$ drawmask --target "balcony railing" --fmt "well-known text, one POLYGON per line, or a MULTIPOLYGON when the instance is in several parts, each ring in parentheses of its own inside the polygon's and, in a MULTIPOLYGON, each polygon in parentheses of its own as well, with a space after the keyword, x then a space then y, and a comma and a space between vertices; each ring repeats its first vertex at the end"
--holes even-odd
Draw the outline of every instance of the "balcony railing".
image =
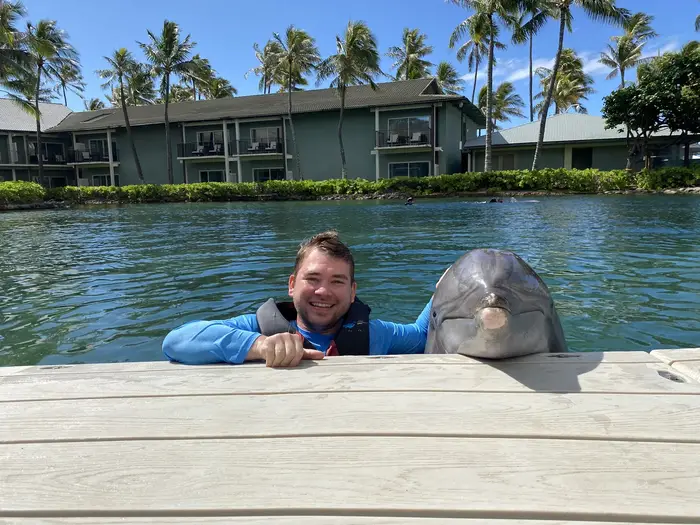
MULTIPOLYGON (((62 154, 44 154, 43 157, 43 164, 59 165, 68 163, 68 157, 62 154)), ((34 164, 38 165, 38 156, 30 154, 29 157, 29 164, 34 164)))
POLYGON ((238 141, 238 151, 241 155, 250 154, 280 154, 284 153, 284 143, 280 140, 257 140, 243 139, 238 141))
MULTIPOLYGON (((73 163, 108 163, 109 159, 108 152, 99 150, 83 150, 75 151, 71 150, 68 154, 68 162, 73 163)), ((113 146, 112 151, 112 159, 115 163, 119 161, 119 152, 117 148, 113 146)))
POLYGON ((395 130, 384 130, 376 132, 376 147, 394 147, 417 146, 426 146, 431 145, 432 130, 429 128, 428 130, 412 132, 407 134, 399 132, 395 130))
MULTIPOLYGON (((225 155, 224 143, 207 143, 203 144, 195 142, 187 142, 177 144, 177 157, 196 157, 219 156, 224 157, 225 155)), ((229 144, 229 155, 233 154, 230 142, 229 144)))

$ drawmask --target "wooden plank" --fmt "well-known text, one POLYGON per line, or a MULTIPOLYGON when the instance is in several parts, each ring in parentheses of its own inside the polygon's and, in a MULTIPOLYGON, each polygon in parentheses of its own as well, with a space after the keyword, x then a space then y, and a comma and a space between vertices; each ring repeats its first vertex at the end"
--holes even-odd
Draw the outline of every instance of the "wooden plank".
POLYGON ((13 367, 5 366, 0 366, 0 377, 14 374, 19 373, 25 371, 30 371, 36 367, 29 366, 11 366, 13 367))
POLYGON ((677 371, 684 375, 689 377, 698 382, 700 382, 700 360, 696 361, 678 361, 673 363, 672 368, 677 371))
MULTIPOLYGON (((77 373, 93 374, 98 373, 130 373, 148 371, 189 371, 193 366, 165 361, 149 361, 142 362, 95 363, 17 367, 15 372, 23 375, 77 373)), ((323 361, 324 366, 373 365, 378 361, 388 364, 455 364, 464 365, 469 364, 482 365, 482 361, 465 356, 453 354, 449 355, 436 355, 415 354, 411 355, 367 356, 346 356, 327 358, 323 361)), ((554 361, 560 361, 569 363, 584 362, 619 363, 656 363, 658 359, 652 358, 648 352, 638 351, 615 351, 613 352, 590 352, 558 354, 547 353, 530 355, 509 360, 509 362, 517 362, 540 363, 554 361)), ((233 366, 228 364, 215 364, 211 365, 198 365, 197 368, 215 369, 233 366)), ((254 366, 254 363, 247 363, 242 366, 254 366)))
POLYGON ((680 361, 700 361, 700 348, 688 348, 686 349, 658 350, 654 350, 650 352, 651 356, 656 358, 667 364, 671 364, 680 361))
POLYGON ((92 442, 10 445, 0 445, 0 508, 6 516, 39 509, 44 515, 59 511, 66 513, 102 513, 229 512, 313 510, 346 514, 353 511, 410 512, 458 513, 465 517, 506 517, 620 521, 681 520, 697 521, 700 509, 700 444, 681 444, 570 440, 423 438, 392 437, 374 438, 347 436, 339 439, 329 437, 272 439, 92 442))
MULTIPOLYGON (((113 518, 0 518, 0 525, 56 525, 73 524, 80 525, 86 523, 97 525, 167 525, 171 523, 203 523, 207 524, 232 523, 245 523, 251 525, 324 525, 473 525, 481 524, 490 525, 640 525, 636 522, 582 521, 499 519, 481 518, 477 519, 465 518, 428 518, 372 516, 333 516, 329 515, 319 516, 300 515, 298 516, 230 516, 226 517, 208 516, 187 517, 183 517, 113 518)), ((661 525, 660 521, 646 525, 661 525)))
POLYGON ((101 399, 0 403, 0 442, 119 439, 238 438, 280 436, 349 435, 427 435, 545 437, 580 439, 616 439, 700 442, 700 396, 676 395, 545 394, 436 392, 398 392, 368 393, 331 392, 327 393, 260 396, 214 396, 101 399))
POLYGON ((652 363, 568 363, 564 361, 538 364, 500 362, 475 366, 433 365, 424 367, 412 365, 389 365, 377 360, 374 366, 330 366, 310 361, 295 369, 276 369, 258 365, 201 369, 192 366, 187 374, 166 371, 129 374, 107 374, 13 375, 0 378, 0 402, 26 400, 116 397, 222 394, 261 394, 303 392, 357 391, 462 391, 540 392, 635 393, 700 393, 700 384, 692 382, 677 382, 666 377, 679 378, 667 365, 652 363))

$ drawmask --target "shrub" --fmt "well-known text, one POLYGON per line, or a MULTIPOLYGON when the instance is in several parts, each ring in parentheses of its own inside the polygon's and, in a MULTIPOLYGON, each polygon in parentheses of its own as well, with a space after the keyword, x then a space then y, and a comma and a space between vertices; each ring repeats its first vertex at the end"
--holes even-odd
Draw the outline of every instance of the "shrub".
POLYGON ((45 189, 39 184, 21 181, 0 183, 0 204, 33 203, 49 200, 80 204, 92 201, 131 203, 156 202, 196 202, 245 200, 272 197, 286 199, 290 198, 309 199, 333 195, 359 195, 397 193, 416 195, 446 195, 481 191, 489 193, 508 191, 547 191, 589 193, 636 188, 653 190, 700 185, 700 168, 680 168, 672 167, 632 174, 624 170, 602 171, 593 169, 575 170, 545 168, 537 171, 519 170, 462 173, 421 178, 400 177, 376 181, 363 179, 333 179, 321 181, 297 181, 277 180, 260 183, 221 183, 217 182, 167 185, 146 184, 117 187, 66 187, 45 189))
POLYGON ((9 181, 7 182, 0 182, 0 204, 31 204, 44 201, 46 192, 44 188, 38 183, 22 181, 9 181))

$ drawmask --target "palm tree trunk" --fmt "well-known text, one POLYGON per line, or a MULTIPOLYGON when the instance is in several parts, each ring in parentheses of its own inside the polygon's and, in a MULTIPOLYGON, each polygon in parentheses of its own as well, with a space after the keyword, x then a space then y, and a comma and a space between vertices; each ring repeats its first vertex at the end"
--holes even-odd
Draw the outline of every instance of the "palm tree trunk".
POLYGON ((344 110, 345 94, 345 87, 341 87, 341 103, 339 120, 338 129, 338 135, 340 151, 341 161, 341 178, 344 179, 346 178, 346 161, 344 148, 342 134, 343 114, 344 110))
MULTIPOLYGON (((43 163, 41 126, 39 105, 41 81, 41 75, 43 64, 40 60, 38 67, 37 74, 37 80, 35 94, 36 123, 37 137, 37 143, 36 152, 38 163, 38 167, 39 181, 41 185, 45 185, 43 163)), ((25 162, 29 162, 28 158, 25 162)))
POLYGON ((625 72, 624 68, 620 68, 621 82, 621 87, 624 88, 625 86, 625 72))
POLYGON ((479 63, 479 59, 477 56, 475 67, 475 75, 474 80, 473 91, 471 99, 471 102, 474 103, 475 96, 476 90, 478 73, 479 63))
POLYGON ((533 122, 534 120, 533 92, 533 37, 532 34, 529 38, 529 89, 530 111, 530 121, 533 122))
POLYGON ((290 123, 290 127, 292 135, 292 139, 294 144, 294 148, 297 168, 297 173, 300 181, 304 179, 301 172, 301 164, 299 154, 298 146, 296 138, 294 125, 293 123, 291 109, 292 111, 292 64, 290 60, 289 65, 288 88, 288 116, 290 123))
POLYGON ((532 170, 536 170, 540 152, 544 139, 546 122, 548 110, 552 99, 560 62, 563 47, 565 28, 566 14, 566 10, 562 8, 561 10, 558 48, 547 94, 542 111, 538 141, 536 147, 533 159, 532 170))
POLYGON ((166 159, 167 173, 169 184, 174 184, 171 153, 170 134, 168 109, 169 99, 169 73, 165 73, 165 78, 164 110, 166 148, 166 159))
POLYGON ((67 100, 66 87, 64 83, 62 86, 64 97, 64 105, 67 106, 67 100))
POLYGON ((197 96, 196 83, 195 79, 192 79, 193 93, 193 101, 195 101, 197 100, 197 96))
POLYGON ((136 166, 138 177, 142 184, 145 184, 145 181, 133 137, 129 119, 127 109, 126 99, 124 91, 123 80, 121 74, 119 79, 120 85, 120 94, 121 104, 123 112, 128 139, 130 143, 136 166))
POLYGON ((487 107, 486 123, 485 154, 485 160, 484 171, 487 172, 491 171, 491 162, 492 136, 493 126, 492 115, 493 111, 492 104, 493 74, 494 44, 493 15, 489 14, 489 28, 490 32, 489 43, 488 62, 487 85, 487 99, 486 103, 487 107))

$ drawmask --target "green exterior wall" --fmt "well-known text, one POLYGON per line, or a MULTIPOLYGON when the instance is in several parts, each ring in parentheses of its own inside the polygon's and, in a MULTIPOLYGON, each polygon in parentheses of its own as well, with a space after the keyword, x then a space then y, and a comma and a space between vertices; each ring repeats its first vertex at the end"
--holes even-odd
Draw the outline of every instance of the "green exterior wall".
POLYGON ((593 165, 594 167, 604 171, 611 170, 626 169, 628 151, 626 146, 609 146, 607 147, 599 147, 593 148, 593 165))
MULTIPOLYGON (((338 110, 292 115, 303 176, 305 180, 324 180, 341 177, 341 163, 338 136, 338 110)), ((436 127, 437 145, 444 150, 436 155, 439 165, 436 171, 431 151, 397 152, 379 151, 379 178, 387 178, 389 162, 430 161, 430 174, 461 172, 461 153, 459 147, 463 132, 469 139, 477 126, 463 115, 457 104, 442 104, 437 107, 437 126, 431 121, 431 127, 436 127)), ((344 110, 343 139, 348 177, 375 180, 376 168, 374 150, 376 142, 375 123, 375 112, 369 108, 344 110)), ((168 184, 166 169, 166 150, 163 124, 131 127, 146 184, 168 184)), ((239 164, 236 158, 236 141, 240 139, 249 141, 251 128, 279 126, 284 122, 287 142, 287 170, 295 179, 299 178, 296 154, 289 121, 286 117, 273 120, 239 122, 240 136, 236 136, 236 122, 230 121, 227 128, 230 142, 229 180, 237 181, 239 164)), ((224 157, 211 161, 191 160, 178 160, 178 144, 184 143, 181 123, 172 123, 170 133, 174 184, 184 183, 184 167, 187 166, 188 182, 198 182, 200 169, 225 169, 224 157)), ((118 151, 118 163, 114 168, 121 186, 140 183, 137 175, 135 161, 125 129, 120 128, 110 133, 118 151)), ((281 155, 273 158, 245 156, 240 159, 241 177, 242 181, 253 181, 253 168, 285 168, 285 158, 281 155)), ((386 110, 379 112, 379 130, 388 130, 389 119, 416 116, 433 116, 433 110, 431 106, 412 109, 386 110)), ((202 126, 188 124, 185 129, 185 143, 196 143, 197 131, 221 131, 224 124, 210 123, 202 126)), ((109 175, 108 164, 98 166, 80 164, 80 178, 91 184, 93 175, 109 175)), ((90 139, 107 139, 107 130, 77 134, 76 140, 88 145, 90 139)), ((19 142, 18 151, 23 157, 24 147, 21 135, 14 139, 19 142)), ((72 149, 72 133, 64 133, 63 138, 72 149)), ((70 168, 64 172, 74 176, 75 168, 70 168)), ((0 155, 3 143, 0 139, 0 155)))
POLYGON ((431 161, 432 152, 417 152, 413 153, 386 154, 380 155, 380 178, 388 178, 388 168, 390 163, 396 163, 414 161, 426 161, 431 163, 430 168, 430 174, 433 175, 434 168, 431 161))

